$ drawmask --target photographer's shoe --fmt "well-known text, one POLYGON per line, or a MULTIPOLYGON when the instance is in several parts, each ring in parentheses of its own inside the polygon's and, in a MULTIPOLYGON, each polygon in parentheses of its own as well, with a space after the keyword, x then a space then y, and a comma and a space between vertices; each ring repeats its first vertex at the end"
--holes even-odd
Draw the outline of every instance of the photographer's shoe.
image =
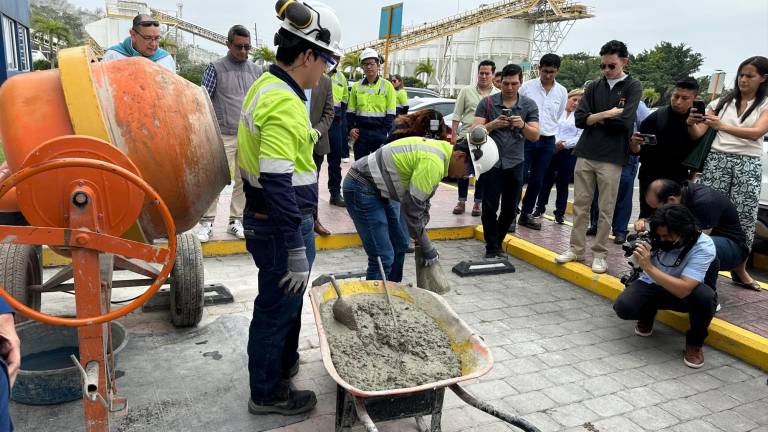
POLYGON ((537 230, 541 230, 541 223, 537 221, 538 220, 529 214, 521 214, 518 220, 518 225, 524 226, 530 229, 537 230))
POLYGON ((701 368, 704 364, 703 347, 690 345, 687 344, 686 346, 684 358, 684 364, 689 367, 696 369, 701 368))
POLYGON ((645 323, 638 321, 635 328, 634 332, 637 336, 646 337, 650 337, 653 333, 653 323, 645 323))
POLYGON ((576 255, 573 251, 569 249, 569 250, 555 257, 555 261, 559 264, 563 264, 568 262, 577 261, 579 262, 584 261, 584 257, 576 255))
POLYGON ((251 414, 258 415, 270 414, 295 415, 303 413, 312 410, 315 406, 317 402, 315 393, 311 391, 293 390, 289 390, 286 395, 274 399, 270 401, 265 401, 257 403, 249 399, 248 406, 248 410, 251 414))
POLYGON ((606 257, 597 255, 599 256, 594 256, 593 261, 591 268, 594 273, 602 274, 607 272, 607 262, 606 257))

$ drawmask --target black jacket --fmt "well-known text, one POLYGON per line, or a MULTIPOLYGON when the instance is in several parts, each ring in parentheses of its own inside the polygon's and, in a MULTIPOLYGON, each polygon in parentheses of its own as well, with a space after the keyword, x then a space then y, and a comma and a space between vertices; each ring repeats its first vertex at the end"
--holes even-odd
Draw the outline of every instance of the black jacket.
POLYGON ((616 83, 611 90, 605 77, 591 82, 586 88, 584 95, 575 113, 575 125, 584 130, 573 152, 577 157, 620 165, 625 163, 629 150, 629 143, 636 119, 636 113, 642 94, 643 87, 641 82, 628 75, 625 79, 616 83), (608 119, 603 122, 587 126, 587 119, 589 115, 608 110, 614 107, 623 107, 623 112, 618 116, 608 119))

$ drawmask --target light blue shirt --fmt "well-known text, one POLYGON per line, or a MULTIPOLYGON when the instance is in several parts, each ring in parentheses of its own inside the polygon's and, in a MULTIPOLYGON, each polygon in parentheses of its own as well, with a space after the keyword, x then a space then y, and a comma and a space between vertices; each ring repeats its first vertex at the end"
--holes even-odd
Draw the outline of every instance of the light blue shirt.
POLYGON ((638 107, 636 111, 636 121, 634 127, 634 131, 638 130, 640 123, 645 120, 645 118, 649 116, 651 112, 647 105, 642 101, 640 101, 638 107))
MULTIPOLYGON (((674 249, 668 252, 659 251, 653 253, 651 260, 652 264, 664 273, 674 277, 686 277, 695 280, 699 282, 703 282, 710 265, 716 257, 716 250, 712 239, 707 235, 702 233, 694 246, 684 258, 679 266, 674 266, 675 262, 683 249, 674 249)), ((659 284, 644 272, 639 279, 647 283, 659 284)))
POLYGON ((311 107, 310 109, 311 103, 311 101, 312 89, 304 89, 304 92, 306 96, 306 100, 305 103, 307 110, 308 113, 310 113, 311 107))

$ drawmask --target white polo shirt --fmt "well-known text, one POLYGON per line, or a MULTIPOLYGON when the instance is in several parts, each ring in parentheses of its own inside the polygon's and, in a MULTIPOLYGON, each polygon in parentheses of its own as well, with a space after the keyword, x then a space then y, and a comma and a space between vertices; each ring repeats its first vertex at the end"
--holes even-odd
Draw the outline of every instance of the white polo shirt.
POLYGON ((558 131, 558 123, 564 111, 567 100, 567 91, 565 87, 555 81, 553 86, 548 93, 546 91, 539 78, 525 81, 518 92, 534 100, 538 106, 539 112, 539 122, 540 134, 543 136, 555 136, 558 131))

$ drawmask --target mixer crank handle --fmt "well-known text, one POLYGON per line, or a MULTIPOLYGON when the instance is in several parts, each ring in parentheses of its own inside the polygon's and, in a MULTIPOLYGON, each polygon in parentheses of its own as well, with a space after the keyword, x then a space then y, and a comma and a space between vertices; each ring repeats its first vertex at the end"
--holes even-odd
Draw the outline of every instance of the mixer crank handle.
POLYGON ((500 419, 526 432, 541 432, 538 428, 523 418, 512 415, 497 408, 484 401, 478 399, 467 392, 457 384, 454 384, 449 387, 458 397, 471 406, 480 410, 490 415, 500 419))
POLYGON ((350 396, 354 399, 355 406, 359 420, 362 422, 367 432, 379 432, 375 424, 372 420, 369 415, 362 399, 354 396, 350 396))
POLYGON ((109 404, 98 391, 99 373, 99 363, 96 361, 92 361, 86 364, 85 369, 74 355, 70 355, 70 358, 80 371, 83 382, 83 393, 92 403, 98 399, 106 408, 109 408, 109 404))

